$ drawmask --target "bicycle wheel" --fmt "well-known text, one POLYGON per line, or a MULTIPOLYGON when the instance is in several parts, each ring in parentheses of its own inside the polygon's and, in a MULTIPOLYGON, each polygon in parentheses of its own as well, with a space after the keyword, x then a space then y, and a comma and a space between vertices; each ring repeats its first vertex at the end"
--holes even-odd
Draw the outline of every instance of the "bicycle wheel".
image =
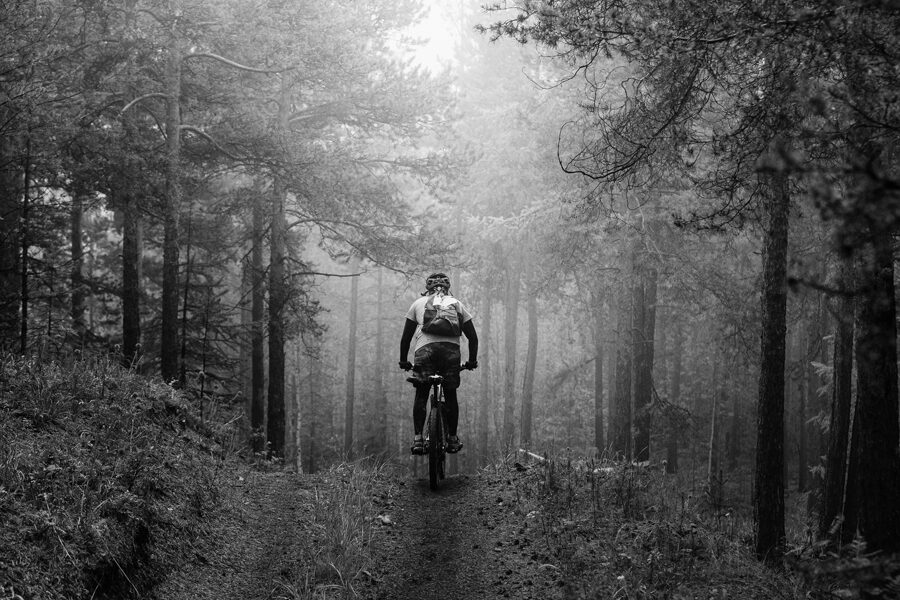
POLYGON ((431 490, 437 490, 438 486, 439 480, 443 478, 443 459, 444 455, 443 438, 443 413, 440 404, 435 401, 429 416, 428 428, 429 440, 428 454, 429 458, 429 481, 431 490))

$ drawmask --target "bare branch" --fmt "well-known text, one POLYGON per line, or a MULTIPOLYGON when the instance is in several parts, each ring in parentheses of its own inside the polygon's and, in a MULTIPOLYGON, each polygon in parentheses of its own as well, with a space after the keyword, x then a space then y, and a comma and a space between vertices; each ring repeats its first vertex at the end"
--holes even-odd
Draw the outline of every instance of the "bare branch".
POLYGON ((163 98, 167 99, 170 97, 168 94, 157 92, 143 95, 134 99, 128 103, 121 109, 120 113, 123 113, 136 104, 144 100, 151 98, 163 98))
POLYGON ((248 66, 238 63, 216 54, 205 52, 207 53, 190 53, 184 56, 185 60, 193 58, 209 58, 223 63, 229 66, 245 71, 266 74, 278 74, 295 69, 297 67, 284 67, 276 69, 261 69, 248 66))

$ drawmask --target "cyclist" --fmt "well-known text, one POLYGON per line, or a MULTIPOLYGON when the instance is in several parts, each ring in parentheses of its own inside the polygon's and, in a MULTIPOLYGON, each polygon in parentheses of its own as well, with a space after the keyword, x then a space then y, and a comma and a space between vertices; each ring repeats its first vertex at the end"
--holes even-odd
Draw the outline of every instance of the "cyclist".
POLYGON ((447 452, 454 453, 463 448, 457 433, 459 412, 457 389, 460 382, 459 369, 461 360, 460 343, 460 332, 468 339, 468 360, 463 367, 474 370, 477 366, 478 339, 471 315, 459 300, 450 295, 450 281, 447 275, 439 272, 428 276, 422 297, 413 302, 406 315, 405 326, 401 337, 399 367, 409 371, 414 365, 407 360, 410 346, 414 339, 414 361, 416 368, 413 376, 409 378, 416 388, 413 410, 414 441, 410 451, 414 454, 425 454, 423 434, 430 388, 427 379, 429 375, 440 374, 444 377, 443 386, 447 412, 448 442, 447 452), (458 321, 457 326, 444 331, 434 325, 436 314, 446 316, 452 321, 455 317, 458 321))

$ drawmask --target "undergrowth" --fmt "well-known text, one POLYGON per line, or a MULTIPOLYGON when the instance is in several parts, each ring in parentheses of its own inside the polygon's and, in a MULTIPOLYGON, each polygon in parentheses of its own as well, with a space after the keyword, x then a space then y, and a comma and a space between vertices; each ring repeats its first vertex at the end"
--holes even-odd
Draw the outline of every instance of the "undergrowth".
POLYGON ((27 598, 60 599, 141 597, 172 565, 181 560, 200 531, 203 516, 217 503, 217 479, 223 464, 223 445, 230 440, 230 430, 201 423, 185 399, 163 383, 153 382, 121 367, 107 357, 88 358, 75 355, 57 362, 10 356, 0 357, 0 549, 0 590, 27 598))
POLYGON ((598 462, 562 456, 535 463, 516 484, 526 506, 527 517, 537 523, 545 553, 561 571, 567 584, 566 598, 605 598, 614 599, 677 598, 797 599, 805 597, 799 577, 765 568, 752 556, 748 542, 752 533, 748 520, 740 511, 712 505, 705 496, 687 494, 679 479, 654 468, 643 468, 624 463, 598 462))
POLYGON ((384 496, 386 489, 391 490, 389 466, 369 459, 350 463, 341 463, 318 475, 312 499, 312 538, 306 545, 293 570, 282 584, 285 593, 283 597, 292 600, 309 600, 331 598, 353 598, 358 595, 357 589, 362 580, 368 576, 371 560, 371 544, 374 533, 373 518, 377 511, 373 499, 384 496))

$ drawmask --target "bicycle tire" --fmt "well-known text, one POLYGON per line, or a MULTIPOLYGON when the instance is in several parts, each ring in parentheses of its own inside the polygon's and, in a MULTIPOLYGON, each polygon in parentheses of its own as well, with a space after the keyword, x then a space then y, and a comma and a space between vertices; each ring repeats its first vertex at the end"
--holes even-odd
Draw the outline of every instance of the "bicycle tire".
POLYGON ((429 479, 430 489, 434 491, 438 489, 440 479, 443 479, 443 458, 444 454, 443 441, 443 430, 442 426, 443 416, 440 403, 434 401, 430 412, 428 425, 429 443, 428 451, 429 461, 429 479))

